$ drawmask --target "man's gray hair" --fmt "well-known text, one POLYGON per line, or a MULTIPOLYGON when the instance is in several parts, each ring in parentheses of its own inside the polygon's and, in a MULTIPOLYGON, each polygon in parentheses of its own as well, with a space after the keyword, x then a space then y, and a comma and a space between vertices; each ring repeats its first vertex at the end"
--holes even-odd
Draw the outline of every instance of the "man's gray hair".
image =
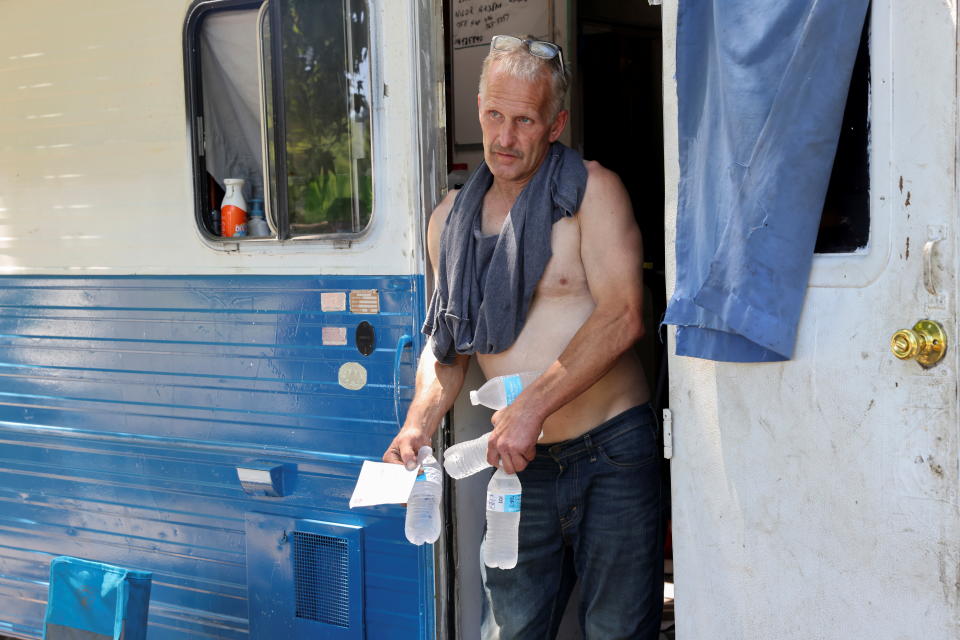
MULTIPOLYGON (((491 49, 483 63, 479 84, 479 93, 484 94, 489 67, 494 63, 498 63, 498 70, 516 78, 530 82, 537 82, 542 76, 547 76, 549 81, 550 95, 549 103, 551 121, 563 109, 565 96, 570 82, 569 73, 560 67, 557 59, 544 59, 531 54, 524 44, 512 50, 501 50, 491 49)), ((517 36, 523 39, 533 39, 532 36, 517 36)))

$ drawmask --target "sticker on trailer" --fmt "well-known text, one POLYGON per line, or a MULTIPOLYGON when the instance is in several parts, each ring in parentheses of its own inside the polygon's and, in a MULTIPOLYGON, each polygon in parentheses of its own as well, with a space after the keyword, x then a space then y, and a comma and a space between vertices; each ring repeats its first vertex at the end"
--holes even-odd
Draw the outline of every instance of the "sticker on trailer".
POLYGON ((355 362, 347 362, 340 367, 338 375, 339 384, 344 388, 350 390, 357 390, 361 389, 366 385, 367 379, 367 371, 365 367, 359 363, 355 362))
POLYGON ((346 310, 346 294, 343 292, 325 292, 321 294, 321 310, 324 312, 340 312, 346 310))
POLYGON ((359 314, 375 314, 379 313, 379 294, 378 290, 354 290, 350 292, 350 309, 352 313, 359 314))
POLYGON ((322 327, 322 344, 325 346, 342 346, 347 344, 347 331, 346 327, 322 327))

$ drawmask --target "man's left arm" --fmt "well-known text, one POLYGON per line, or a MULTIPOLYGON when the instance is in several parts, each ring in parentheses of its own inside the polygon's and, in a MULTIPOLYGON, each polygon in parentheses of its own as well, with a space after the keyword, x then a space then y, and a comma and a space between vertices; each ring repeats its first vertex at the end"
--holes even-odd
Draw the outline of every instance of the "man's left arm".
POLYGON ((643 335, 642 308, 642 241, 625 188, 616 174, 595 163, 588 163, 588 186, 578 215, 581 235, 581 257, 589 288, 597 306, 556 361, 508 407, 495 413, 492 419, 495 428, 487 458, 494 466, 499 456, 505 471, 512 473, 524 469, 533 456, 536 442, 546 418, 590 387, 612 368, 619 357, 643 335))

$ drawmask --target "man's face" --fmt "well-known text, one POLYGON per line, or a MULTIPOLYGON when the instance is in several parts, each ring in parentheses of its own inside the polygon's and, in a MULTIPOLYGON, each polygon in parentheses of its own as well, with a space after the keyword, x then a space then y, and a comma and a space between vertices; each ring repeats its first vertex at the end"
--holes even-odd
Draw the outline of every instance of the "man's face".
POLYGON ((509 182, 526 183, 538 169, 551 143, 558 139, 566 123, 567 111, 561 111, 556 118, 551 118, 549 102, 550 94, 548 77, 542 76, 535 82, 519 79, 500 72, 495 65, 488 70, 485 91, 478 96, 479 115, 483 135, 484 159, 495 178, 509 182))

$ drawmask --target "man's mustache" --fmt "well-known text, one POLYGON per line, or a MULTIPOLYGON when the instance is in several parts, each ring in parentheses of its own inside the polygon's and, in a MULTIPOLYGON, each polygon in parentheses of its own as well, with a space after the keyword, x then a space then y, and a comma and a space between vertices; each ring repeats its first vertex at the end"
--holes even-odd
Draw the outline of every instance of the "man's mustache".
POLYGON ((491 152, 501 154, 508 155, 522 160, 524 156, 522 152, 518 150, 507 148, 495 144, 491 146, 491 152))

